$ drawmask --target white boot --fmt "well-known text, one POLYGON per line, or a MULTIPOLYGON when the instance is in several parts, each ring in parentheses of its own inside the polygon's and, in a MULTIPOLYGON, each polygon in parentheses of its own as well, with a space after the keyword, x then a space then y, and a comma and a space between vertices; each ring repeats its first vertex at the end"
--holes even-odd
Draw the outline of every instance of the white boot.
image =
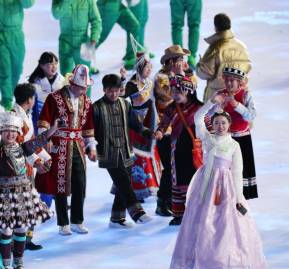
POLYGON ((86 234, 88 233, 88 229, 82 224, 71 224, 71 231, 81 234, 86 234))
POLYGON ((70 227, 70 225, 66 225, 62 226, 59 226, 59 234, 64 236, 71 235, 72 233, 70 227))

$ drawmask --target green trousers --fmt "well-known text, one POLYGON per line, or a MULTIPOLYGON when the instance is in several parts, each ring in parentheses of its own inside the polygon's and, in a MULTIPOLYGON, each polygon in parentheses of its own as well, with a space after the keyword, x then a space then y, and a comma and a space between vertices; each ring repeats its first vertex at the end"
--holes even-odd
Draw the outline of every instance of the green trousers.
POLYGON ((22 30, 18 28, 14 29, 5 29, 5 31, 0 31, 0 86, 2 98, 1 100, 1 104, 5 109, 9 110, 12 108, 12 104, 14 92, 14 89, 18 82, 22 73, 23 69, 23 64, 25 53, 24 35, 22 30))
MULTIPOLYGON (((67 36, 61 34, 59 38, 59 48, 60 68, 61 74, 65 76, 67 73, 71 73, 76 64, 84 64, 90 67, 90 62, 84 61, 80 56, 80 47, 82 42, 86 42, 84 41, 75 42, 72 38, 71 36, 67 36)), ((87 39, 88 41, 88 36, 87 39)))
MULTIPOLYGON (((119 0, 111 0, 107 1, 103 0, 97 0, 97 4, 102 20, 102 31, 99 42, 98 41, 97 47, 101 45, 106 39, 115 24, 118 23, 127 33, 132 33, 135 38, 138 38, 139 27, 139 23, 138 21, 130 9, 121 4, 119 0)), ((135 58, 133 50, 131 46, 127 47, 125 59, 130 59, 135 58)))
MULTIPOLYGON (((79 64, 84 64, 88 66, 89 69, 90 67, 91 62, 85 61, 80 57, 80 47, 83 41, 79 41, 73 40, 71 36, 61 35, 60 34, 59 41, 59 49, 60 69, 61 73, 64 77, 67 73, 71 73, 76 65, 79 64)), ((90 98, 91 94, 91 87, 88 87, 87 92, 87 94, 90 98)), ((88 36, 87 38, 87 42, 89 40, 88 36)))
POLYGON ((202 4, 202 0, 170 0, 171 14, 172 38, 173 44, 183 46, 183 33, 184 21, 185 13, 187 13, 187 23, 189 30, 188 43, 188 47, 195 59, 198 48, 199 38, 199 30, 201 18, 202 4))
MULTIPOLYGON (((148 0, 140 0, 140 1, 137 5, 133 6, 130 6, 129 4, 129 8, 134 15, 138 20, 139 22, 139 26, 138 37, 136 37, 136 39, 140 45, 144 46, 145 27, 148 20, 148 0)), ((129 33, 127 33, 127 50, 125 51, 131 51, 131 43, 129 33)), ((129 59, 129 56, 128 58, 126 54, 125 56, 124 59, 129 59)))

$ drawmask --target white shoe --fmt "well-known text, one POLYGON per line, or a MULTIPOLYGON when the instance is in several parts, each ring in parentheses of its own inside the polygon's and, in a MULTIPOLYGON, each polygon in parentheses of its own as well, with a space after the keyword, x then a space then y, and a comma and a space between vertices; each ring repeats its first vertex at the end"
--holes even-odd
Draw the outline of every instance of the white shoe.
POLYGON ((88 229, 82 224, 71 224, 71 231, 72 231, 76 233, 82 234, 86 234, 88 233, 88 229))
POLYGON ((64 236, 71 235, 72 233, 70 227, 70 225, 66 225, 62 226, 59 226, 59 234, 64 236))
POLYGON ((152 218, 146 214, 145 214, 141 216, 137 219, 136 223, 139 224, 143 224, 148 222, 152 220, 152 218))
POLYGON ((121 228, 126 229, 133 228, 133 224, 132 223, 125 220, 124 221, 120 221, 116 222, 110 221, 109 223, 109 227, 112 228, 121 228))

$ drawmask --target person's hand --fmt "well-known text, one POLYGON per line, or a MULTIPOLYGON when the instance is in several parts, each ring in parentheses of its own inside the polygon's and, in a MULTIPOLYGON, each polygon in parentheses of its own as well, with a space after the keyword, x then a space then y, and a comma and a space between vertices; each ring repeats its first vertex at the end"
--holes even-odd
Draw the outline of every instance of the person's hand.
POLYGON ((90 161, 95 162, 96 162, 97 158, 97 154, 96 150, 89 150, 87 154, 90 161))
POLYGON ((163 133, 162 132, 158 130, 159 131, 157 131, 153 134, 153 138, 157 140, 161 140, 163 137, 163 133))
POLYGON ((188 63, 185 61, 183 63, 183 67, 181 68, 185 71, 190 69, 188 68, 190 68, 188 63))
POLYGON ((125 79, 127 75, 127 70, 123 67, 120 68, 120 73, 121 77, 125 79))
POLYGON ((234 95, 231 94, 225 98, 225 102, 229 104, 233 107, 234 107, 234 108, 238 106, 238 102, 235 100, 234 95))
POLYGON ((184 62, 182 61, 177 61, 175 64, 174 73, 177 74, 185 75, 184 70, 184 62))
POLYGON ((216 93, 212 96, 211 100, 213 103, 221 105, 225 102, 225 98, 223 94, 216 93))
POLYGON ((62 126, 59 126, 61 121, 59 120, 61 119, 57 119, 53 122, 55 123, 49 128, 51 129, 48 129, 47 136, 47 138, 49 138, 62 126))
POLYGON ((41 159, 39 157, 39 160, 38 158, 34 164, 34 166, 37 170, 37 173, 42 174, 47 173, 50 169, 52 161, 50 160, 49 160, 45 162, 41 159))

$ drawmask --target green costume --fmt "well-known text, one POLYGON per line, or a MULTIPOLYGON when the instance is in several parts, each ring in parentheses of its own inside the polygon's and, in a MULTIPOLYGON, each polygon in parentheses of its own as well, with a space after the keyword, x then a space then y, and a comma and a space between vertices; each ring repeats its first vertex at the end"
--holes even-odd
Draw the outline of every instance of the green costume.
POLYGON ((198 47, 199 37, 199 30, 201 18, 202 4, 202 0, 170 0, 171 12, 172 37, 173 45, 179 45, 183 48, 183 30, 185 13, 187 13, 188 27, 189 28, 188 43, 189 50, 191 51, 191 56, 189 56, 189 64, 194 67, 196 63, 196 55, 198 47))
MULTIPOLYGON (((139 28, 138 35, 136 38, 137 42, 142 46, 144 47, 144 40, 145 30, 145 26, 148 20, 148 1, 146 0, 139 0, 137 4, 134 5, 135 0, 127 0, 128 6, 131 11, 139 21, 139 28)), ((131 49, 131 43, 129 35, 129 33, 127 33, 127 51, 130 51, 131 49)), ((124 58, 125 59, 129 59, 129 56, 128 58, 126 54, 124 58)))
POLYGON ((52 5, 52 11, 54 18, 60 20, 59 52, 61 73, 64 75, 69 72, 71 72, 76 64, 84 64, 90 67, 90 62, 85 61, 80 58, 80 50, 81 44, 91 41, 95 41, 98 42, 101 31, 101 19, 95 0, 53 0, 52 5), (88 28, 90 22, 90 38, 88 35, 88 28))
MULTIPOLYGON (((124 6, 121 2, 121 0, 98 0, 97 3, 102 20, 102 28, 103 28, 100 39, 97 45, 97 47, 103 43, 111 31, 116 22, 127 32, 130 33, 138 40, 139 24, 137 19, 128 7, 124 6)), ((133 61, 131 62, 135 63, 135 56, 132 47, 128 45, 125 58, 127 62, 133 61)), ((125 67, 129 67, 126 65, 125 63, 125 67)))
POLYGON ((2 96, 1 104, 8 110, 12 108, 13 94, 14 89, 18 82, 23 70, 23 64, 25 53, 25 49, 23 27, 23 22, 24 14, 23 9, 31 7, 34 4, 35 0, 0 0, 0 71, 0 88, 2 96))

